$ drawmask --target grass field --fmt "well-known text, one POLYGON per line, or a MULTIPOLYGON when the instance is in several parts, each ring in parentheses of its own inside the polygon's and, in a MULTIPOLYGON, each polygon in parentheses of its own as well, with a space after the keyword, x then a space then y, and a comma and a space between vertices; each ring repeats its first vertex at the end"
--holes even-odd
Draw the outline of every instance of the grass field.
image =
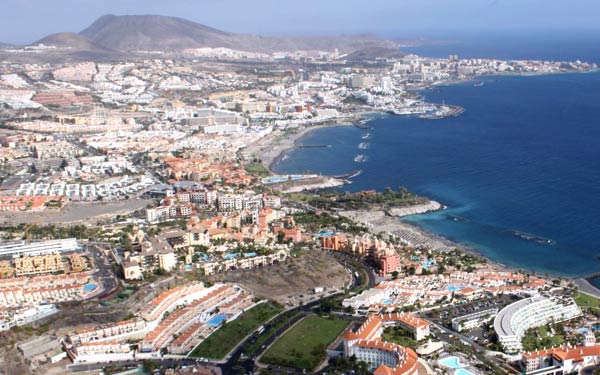
POLYGON ((564 343, 565 340, 563 336, 557 334, 553 335, 550 331, 547 326, 542 326, 535 329, 528 330, 523 338, 522 343, 523 347, 526 351, 530 351, 539 350, 550 347, 558 346, 564 343))
POLYGON ((283 310, 282 308, 271 303, 264 303, 256 306, 245 312, 233 321, 226 323, 205 340, 191 353, 190 357, 202 357, 216 359, 221 359, 243 339, 249 334, 253 332, 265 322, 283 310))
POLYGON ((574 299, 577 304, 578 305, 582 308, 587 308, 596 309, 600 308, 600 300, 596 298, 583 293, 578 293, 575 297, 574 299))
POLYGON ((260 177, 265 177, 270 175, 270 172, 261 164, 249 164, 245 166, 246 171, 250 174, 259 176, 260 177))
POLYGON ((262 357, 260 362, 297 368, 311 370, 315 368, 326 356, 325 348, 338 337, 349 324, 349 321, 329 319, 313 316, 304 319, 276 341, 262 357))

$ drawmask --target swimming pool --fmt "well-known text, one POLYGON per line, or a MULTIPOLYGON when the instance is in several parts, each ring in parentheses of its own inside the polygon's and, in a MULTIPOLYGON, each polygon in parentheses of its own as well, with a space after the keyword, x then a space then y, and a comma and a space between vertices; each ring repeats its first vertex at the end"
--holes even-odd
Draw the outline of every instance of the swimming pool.
MULTIPOLYGON (((458 357, 454 356, 450 356, 439 360, 439 364, 446 367, 455 369, 459 369, 465 365, 460 364, 458 357)), ((462 374, 465 375, 467 374, 462 374)))
POLYGON ((464 288, 463 286, 457 286, 449 285, 447 288, 447 290, 452 292, 460 290, 464 288))
POLYGON ((219 326, 222 322, 226 320, 226 315, 222 314, 217 314, 207 321, 206 324, 211 327, 215 327, 219 326))
POLYGON ((391 304, 393 302, 392 299, 386 299, 381 302, 385 305, 391 304))
POLYGON ((96 289, 97 285, 95 284, 89 283, 91 284, 86 284, 83 288, 85 292, 90 292, 96 289))
POLYGON ((474 375, 474 374, 466 370, 462 369, 457 369, 454 373, 454 375, 474 375))
POLYGON ((262 180, 263 184, 269 184, 287 181, 291 180, 294 181, 300 180, 316 176, 314 175, 282 175, 280 176, 275 176, 267 177, 262 180))

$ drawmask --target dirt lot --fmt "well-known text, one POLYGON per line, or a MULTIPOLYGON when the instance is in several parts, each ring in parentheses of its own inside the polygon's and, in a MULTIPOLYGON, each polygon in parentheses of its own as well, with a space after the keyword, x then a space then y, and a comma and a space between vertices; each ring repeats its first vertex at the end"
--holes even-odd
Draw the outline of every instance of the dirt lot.
POLYGON ((297 258, 290 258, 282 264, 255 270, 242 270, 216 275, 210 279, 214 282, 219 281, 236 283, 254 292, 257 296, 276 300, 282 303, 288 302, 288 296, 306 294, 313 288, 320 287, 328 289, 338 289, 347 284, 351 281, 351 277, 333 257, 326 253, 319 251, 311 251, 300 254, 297 258))
POLYGON ((48 224, 67 223, 86 223, 91 224, 93 220, 100 222, 120 214, 126 214, 146 207, 149 201, 136 198, 122 201, 99 203, 94 202, 82 203, 68 203, 62 210, 48 210, 37 212, 4 212, 0 213, 0 222, 11 224, 22 223, 48 224))
POLYGON ((82 328, 120 320, 124 318, 128 313, 125 309, 100 307, 97 303, 92 301, 78 306, 74 303, 69 307, 61 306, 62 311, 37 323, 0 333, 0 374, 5 375, 24 374, 44 374, 59 371, 54 373, 65 373, 65 367, 70 361, 64 360, 54 365, 47 364, 41 365, 34 363, 27 363, 17 348, 17 344, 44 335, 53 335, 59 338, 74 330, 82 328))

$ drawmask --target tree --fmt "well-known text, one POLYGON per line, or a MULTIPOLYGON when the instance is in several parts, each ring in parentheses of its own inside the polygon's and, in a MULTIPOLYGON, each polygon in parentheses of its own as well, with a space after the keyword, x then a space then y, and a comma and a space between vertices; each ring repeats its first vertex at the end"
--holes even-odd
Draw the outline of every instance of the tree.
POLYGON ((284 242, 285 237, 285 233, 284 232, 280 230, 277 235, 277 241, 279 244, 283 244, 284 242))
POLYGON ((398 278, 399 274, 399 272, 397 271, 393 271, 391 274, 393 279, 396 280, 398 278))

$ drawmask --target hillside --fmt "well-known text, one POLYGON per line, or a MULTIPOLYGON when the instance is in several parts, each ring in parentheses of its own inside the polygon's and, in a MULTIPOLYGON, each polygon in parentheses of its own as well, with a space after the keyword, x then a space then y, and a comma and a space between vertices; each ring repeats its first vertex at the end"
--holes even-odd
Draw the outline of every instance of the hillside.
POLYGON ((111 50, 126 51, 144 50, 149 51, 175 51, 187 48, 216 47, 223 47, 240 50, 262 52, 305 50, 332 50, 337 48, 342 52, 350 52, 368 47, 385 47, 392 48, 396 47, 396 43, 371 35, 334 36, 316 37, 279 37, 229 33, 180 18, 150 15, 123 16, 107 15, 100 18, 79 34, 95 44, 111 50))
POLYGON ((114 51, 98 45, 84 37, 76 33, 64 32, 49 35, 29 45, 34 46, 42 43, 47 46, 54 46, 58 48, 45 50, 44 53, 12 53, 0 51, 0 60, 6 60, 18 63, 63 63, 66 61, 84 61, 88 60, 101 61, 112 61, 125 58, 125 54, 118 51, 114 51))
POLYGON ((103 50, 107 51, 108 49, 100 46, 96 44, 84 37, 78 34, 74 33, 66 32, 49 35, 33 43, 33 45, 42 44, 49 46, 55 46, 58 48, 69 48, 74 50, 85 51, 98 51, 103 50))

